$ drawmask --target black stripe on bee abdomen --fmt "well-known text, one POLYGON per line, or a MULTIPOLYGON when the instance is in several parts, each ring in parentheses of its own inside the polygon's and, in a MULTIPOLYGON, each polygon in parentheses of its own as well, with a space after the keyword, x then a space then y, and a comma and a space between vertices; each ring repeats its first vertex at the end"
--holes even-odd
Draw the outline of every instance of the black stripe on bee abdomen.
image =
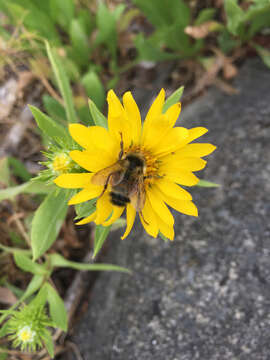
POLYGON ((111 201, 113 205, 120 206, 126 206, 126 204, 130 202, 130 199, 127 197, 119 193, 114 192, 110 192, 111 201))

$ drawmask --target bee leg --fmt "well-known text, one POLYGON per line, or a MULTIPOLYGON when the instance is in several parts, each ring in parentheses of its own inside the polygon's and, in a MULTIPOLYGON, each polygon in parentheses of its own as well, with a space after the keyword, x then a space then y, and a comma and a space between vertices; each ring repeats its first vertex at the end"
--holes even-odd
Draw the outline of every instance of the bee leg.
POLYGON ((121 132, 119 133, 121 138, 120 145, 121 150, 120 151, 119 155, 119 159, 122 159, 123 153, 124 155, 123 142, 123 137, 121 132))
POLYGON ((145 220, 141 211, 139 213, 143 220, 148 226, 150 224, 145 220))
POLYGON ((112 174, 110 174, 107 179, 102 192, 99 196, 98 198, 102 197, 106 190, 108 186, 110 178, 112 174))

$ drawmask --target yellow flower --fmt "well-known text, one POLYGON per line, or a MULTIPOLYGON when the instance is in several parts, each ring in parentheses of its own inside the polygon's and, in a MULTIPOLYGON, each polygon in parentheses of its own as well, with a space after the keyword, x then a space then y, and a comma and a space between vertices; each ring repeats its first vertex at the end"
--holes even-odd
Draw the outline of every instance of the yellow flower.
POLYGON ((69 130, 72 137, 84 150, 75 150, 70 152, 70 157, 88 172, 82 173, 63 174, 54 180, 58 186, 65 188, 75 188, 83 189, 70 199, 69 204, 76 204, 97 198, 96 211, 76 224, 81 225, 93 221, 104 226, 108 226, 118 219, 126 208, 127 227, 122 239, 126 238, 133 226, 138 207, 134 206, 134 201, 126 201, 122 206, 116 205, 112 198, 112 193, 116 184, 124 186, 123 176, 117 180, 112 181, 112 176, 107 176, 107 187, 102 184, 97 185, 97 174, 109 172, 105 168, 113 169, 130 156, 138 156, 143 162, 143 171, 141 177, 143 198, 140 202, 139 214, 142 224, 149 235, 156 237, 160 231, 165 237, 174 240, 174 219, 168 207, 169 206, 184 214, 197 216, 198 212, 190 193, 178 185, 195 186, 199 180, 192 172, 205 168, 206 161, 201 158, 213 152, 216 147, 211 144, 190 143, 207 132, 207 128, 199 127, 188 129, 181 127, 173 127, 180 113, 181 103, 174 104, 164 114, 162 111, 165 99, 165 93, 162 89, 150 108, 142 127, 139 109, 130 92, 126 92, 123 97, 123 106, 112 90, 108 91, 108 130, 99 126, 88 127, 78 124, 71 124, 69 130))

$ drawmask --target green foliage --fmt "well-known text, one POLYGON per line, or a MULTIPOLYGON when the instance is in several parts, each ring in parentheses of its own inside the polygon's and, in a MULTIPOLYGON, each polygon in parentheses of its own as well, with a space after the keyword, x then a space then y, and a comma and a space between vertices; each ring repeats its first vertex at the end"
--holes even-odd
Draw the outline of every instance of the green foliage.
POLYGON ((181 98, 184 90, 184 86, 181 86, 176 90, 167 98, 163 107, 163 113, 165 113, 168 109, 170 107, 180 101, 181 98))
POLYGON ((57 83, 59 89, 64 100, 64 103, 66 112, 66 116, 69 123, 73 123, 77 122, 77 119, 75 110, 73 102, 72 91, 66 74, 61 64, 61 62, 58 55, 55 50, 51 48, 50 44, 46 41, 45 45, 46 45, 47 54, 52 66, 53 70, 57 83))
POLYGON ((95 232, 94 251, 93 258, 95 258, 101 249, 110 231, 111 226, 105 227, 101 225, 97 225, 96 228, 95 232))
POLYGON ((66 192, 62 190, 58 190, 58 193, 52 192, 48 195, 39 207, 34 216, 32 224, 31 235, 31 243, 33 254, 33 258, 36 259, 43 255, 51 246, 54 243, 62 225, 66 215, 68 204, 67 206, 66 192))

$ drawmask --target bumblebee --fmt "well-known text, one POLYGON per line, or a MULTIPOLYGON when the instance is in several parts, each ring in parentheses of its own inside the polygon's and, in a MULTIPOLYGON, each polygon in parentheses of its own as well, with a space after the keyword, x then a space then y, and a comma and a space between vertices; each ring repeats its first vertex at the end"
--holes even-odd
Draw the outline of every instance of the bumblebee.
POLYGON ((96 185, 104 185, 104 190, 100 196, 102 196, 109 184, 111 187, 110 194, 110 200, 112 204, 120 207, 124 207, 130 202, 139 213, 143 209, 145 202, 145 192, 144 183, 146 168, 145 160, 139 153, 131 152, 123 156, 123 148, 119 155, 119 159, 117 162, 110 166, 97 172, 92 178, 92 183, 96 185))

